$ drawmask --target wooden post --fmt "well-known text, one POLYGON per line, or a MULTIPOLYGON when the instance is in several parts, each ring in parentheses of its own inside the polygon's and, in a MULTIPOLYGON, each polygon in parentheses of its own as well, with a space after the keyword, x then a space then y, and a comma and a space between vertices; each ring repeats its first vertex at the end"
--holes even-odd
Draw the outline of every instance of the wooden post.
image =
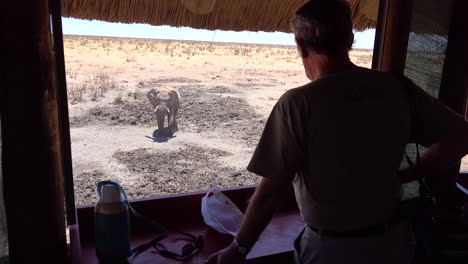
POLYGON ((4 187, 8 234, 10 263, 66 263, 66 249, 65 226, 64 199, 57 96, 57 84, 55 60, 52 42, 48 0, 27 0, 25 1, 5 1, 0 4, 3 12, 1 19, 1 42, 2 63, 0 84, 1 90, 0 105, 2 122, 3 164, 4 187))
POLYGON ((76 224, 76 211, 74 195, 73 173, 72 166, 71 144, 69 123, 68 104, 66 78, 64 52, 61 13, 61 0, 50 0, 52 19, 52 27, 54 47, 56 60, 57 86, 58 94, 57 92, 58 110, 60 125, 61 148, 62 158, 63 174, 64 184, 65 202, 67 226, 76 224))
POLYGON ((376 26, 373 51, 372 66, 371 68, 377 70, 381 69, 382 60, 384 45, 385 33, 387 18, 389 0, 379 0, 378 13, 376 26))
POLYGON ((453 6, 452 18, 450 24, 447 48, 439 96, 439 99, 454 110, 463 115, 465 115, 468 92, 468 21, 466 17, 468 14, 468 4, 466 0, 456 0, 453 6))
POLYGON ((403 73, 405 68, 406 54, 410 29, 411 13, 413 4, 413 0, 380 0, 379 9, 379 18, 376 40, 374 47, 377 51, 373 58, 373 68, 383 71, 389 71, 397 73, 403 73))
MULTIPOLYGON (((439 99, 445 104, 455 111, 464 116, 466 115, 468 90, 468 21, 465 16, 468 15, 468 2, 465 0, 455 0, 453 6, 448 37, 448 41, 439 95, 439 99)), ((447 170, 444 174, 445 178, 454 179, 450 182, 445 181, 435 182, 431 185, 437 186, 437 190, 448 199, 447 206, 455 204, 450 200, 451 194, 457 192, 457 188, 455 184, 458 178, 453 176, 459 174, 461 161, 453 167, 447 170)))

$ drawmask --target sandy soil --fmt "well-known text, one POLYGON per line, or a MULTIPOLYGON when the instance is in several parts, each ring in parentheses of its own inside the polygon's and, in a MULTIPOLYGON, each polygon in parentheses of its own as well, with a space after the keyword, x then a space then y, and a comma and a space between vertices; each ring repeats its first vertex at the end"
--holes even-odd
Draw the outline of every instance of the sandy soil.
MULTIPOLYGON (((68 36, 64 38, 69 102, 76 204, 87 204, 96 202, 96 184, 99 180, 110 179, 121 183, 130 198, 206 190, 213 186, 222 187, 244 186, 257 183, 259 178, 245 170, 272 106, 283 92, 307 82, 295 47, 235 44, 228 44, 68 36), (180 131, 172 138, 151 138, 157 126, 146 92, 162 86, 167 86, 177 89, 181 96, 181 106, 178 119, 180 131)), ((356 50, 351 53, 353 60, 358 64, 369 67, 373 52, 366 50, 356 50)))

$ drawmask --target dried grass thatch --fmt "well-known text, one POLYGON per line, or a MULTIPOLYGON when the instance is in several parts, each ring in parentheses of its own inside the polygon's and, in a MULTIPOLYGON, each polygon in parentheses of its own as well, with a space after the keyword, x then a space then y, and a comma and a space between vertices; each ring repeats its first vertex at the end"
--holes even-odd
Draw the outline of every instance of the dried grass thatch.
MULTIPOLYGON (((134 23, 144 23, 154 25, 166 25, 178 27, 184 26, 193 28, 215 30, 214 29, 240 31, 271 31, 290 32, 289 22, 296 9, 303 4, 306 0, 62 0, 62 16, 84 19, 93 19, 111 22, 134 23)), ((354 28, 360 30, 375 27, 376 21, 378 0, 351 0, 353 14, 354 28)))

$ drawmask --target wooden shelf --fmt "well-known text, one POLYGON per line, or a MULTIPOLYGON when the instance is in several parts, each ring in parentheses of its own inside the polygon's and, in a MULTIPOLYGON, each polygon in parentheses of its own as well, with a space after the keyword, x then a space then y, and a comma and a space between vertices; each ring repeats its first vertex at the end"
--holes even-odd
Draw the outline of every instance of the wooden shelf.
MULTIPOLYGON (((204 248, 192 257, 184 261, 174 260, 159 255, 151 248, 129 259, 133 263, 203 263, 208 256, 232 242, 232 237, 217 232, 204 224, 201 213, 201 199, 205 193, 195 193, 157 198, 157 197, 132 201, 132 205, 140 212, 157 220, 168 228, 174 228, 202 236, 204 240, 204 248)), ((248 256, 248 263, 266 263, 269 258, 275 255, 275 259, 281 258, 283 263, 292 262, 293 248, 293 241, 302 229, 304 225, 294 198, 290 197, 286 205, 277 212, 248 256)), ((92 205, 77 207, 78 224, 70 227, 71 244, 70 248, 74 263, 98 263, 95 253, 94 234, 94 209, 92 205)), ((158 234, 148 225, 132 217, 132 226, 131 243, 133 247, 150 240, 158 234)), ((241 210, 245 210, 249 198, 254 191, 254 187, 248 187, 228 189, 223 191, 241 210)), ((175 252, 181 249, 186 242, 175 233, 171 233, 168 238, 164 239, 159 245, 175 252)))

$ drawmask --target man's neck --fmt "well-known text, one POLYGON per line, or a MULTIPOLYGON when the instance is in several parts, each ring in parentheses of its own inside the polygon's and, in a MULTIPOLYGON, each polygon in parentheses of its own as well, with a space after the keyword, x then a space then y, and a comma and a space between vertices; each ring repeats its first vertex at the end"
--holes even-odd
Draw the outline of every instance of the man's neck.
POLYGON ((307 60, 310 66, 309 71, 309 75, 315 79, 326 75, 332 73, 355 69, 355 68, 359 67, 350 61, 350 60, 347 52, 338 55, 330 56, 323 55, 312 53, 306 58, 303 59, 307 60))

